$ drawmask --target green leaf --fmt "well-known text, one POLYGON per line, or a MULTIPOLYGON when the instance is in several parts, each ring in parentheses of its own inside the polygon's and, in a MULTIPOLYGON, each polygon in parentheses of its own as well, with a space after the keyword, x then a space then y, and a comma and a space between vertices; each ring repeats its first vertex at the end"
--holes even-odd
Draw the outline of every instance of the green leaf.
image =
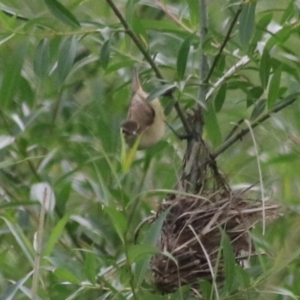
POLYGON ((124 244, 124 233, 126 232, 127 228, 127 221, 125 217, 123 212, 120 211, 114 207, 107 207, 106 206, 105 211, 109 216, 113 225, 121 240, 124 244))
POLYGON ((94 284, 96 283, 96 276, 98 271, 97 266, 97 261, 96 257, 94 253, 87 252, 85 256, 84 269, 84 274, 89 281, 94 284))
POLYGON ((66 38, 61 42, 60 47, 60 51, 58 60, 57 71, 58 79, 60 84, 62 84, 68 75, 70 71, 72 68, 76 54, 77 46, 77 41, 76 37, 72 36, 66 38))
POLYGON ((166 20, 158 20, 146 19, 142 19, 141 22, 144 28, 148 30, 155 30, 165 32, 186 33, 180 26, 172 21, 166 20))
POLYGON ((221 111, 223 105, 226 97, 227 85, 225 82, 219 89, 216 95, 214 102, 215 111, 217 112, 221 111))
POLYGON ((136 155, 140 141, 142 137, 142 134, 138 136, 135 142, 132 147, 131 146, 127 152, 127 148, 124 137, 121 131, 121 139, 122 143, 121 150, 121 162, 122 170, 123 174, 126 174, 130 169, 136 155))
POLYGON ((219 146, 222 140, 222 136, 214 107, 211 101, 210 100, 207 104, 207 110, 206 110, 204 115, 205 119, 205 123, 208 136, 212 143, 214 147, 219 146))
POLYGON ((0 90, 0 94, 1 104, 2 108, 6 108, 12 105, 15 95, 18 90, 18 87, 21 76, 21 72, 25 56, 27 53, 28 46, 28 42, 15 46, 16 51, 10 54, 10 59, 8 56, 9 62, 9 67, 2 68, 4 74, 2 80, 2 84, 0 90))
POLYGON ((55 245, 60 238, 67 223, 72 213, 70 210, 68 213, 64 215, 62 219, 59 220, 54 228, 51 232, 51 234, 47 241, 47 243, 46 247, 44 251, 44 256, 50 256, 53 250, 55 245))
POLYGON ((104 70, 105 69, 106 69, 108 65, 110 56, 110 38, 103 43, 103 44, 100 51, 100 64, 104 70))
POLYGON ((228 294, 232 291, 233 283, 234 283, 235 265, 236 264, 235 257, 231 243, 228 237, 224 231, 223 233, 222 242, 223 250, 224 264, 225 284, 225 288, 228 294))
POLYGON ((253 88, 249 89, 249 91, 247 93, 247 97, 246 106, 247 108, 254 104, 261 96, 262 95, 264 91, 262 87, 260 86, 254 86, 253 88))
POLYGON ((199 10, 199 1, 191 0, 187 0, 188 5, 189 9, 190 18, 190 22, 193 27, 196 27, 199 23, 199 15, 200 17, 199 10))
POLYGON ((60 268, 58 268, 53 272, 55 276, 62 280, 67 282, 68 283, 76 284, 80 284, 80 280, 70 271, 66 269, 60 268))
POLYGON ((31 264, 33 265, 33 259, 34 253, 33 249, 32 244, 24 233, 21 227, 7 219, 2 217, 1 220, 2 218, 5 222, 10 232, 14 237, 15 239, 22 251, 24 256, 25 256, 30 263, 31 264))
POLYGON ((263 99, 261 100, 257 103, 253 109, 250 119, 253 120, 255 119, 262 114, 265 109, 266 105, 266 101, 267 100, 263 99))
POLYGON ((7 168, 16 164, 17 162, 13 160, 7 160, 0 162, 0 169, 2 169, 7 168))
POLYGON ((201 279, 200 282, 200 286, 201 292, 204 297, 204 299, 211 299, 212 293, 213 295, 213 290, 212 285, 211 283, 205 280, 201 279))
POLYGON ((235 264, 235 269, 234 274, 236 274, 236 277, 239 283, 239 286, 246 289, 246 288, 250 287, 251 281, 250 275, 248 274, 246 270, 242 268, 239 264, 235 264))
POLYGON ((142 258, 149 257, 149 256, 154 254, 159 253, 158 249, 155 247, 151 245, 147 245, 144 244, 140 245, 133 245, 129 248, 128 252, 128 256, 130 263, 131 264, 136 262, 142 259, 142 258))
POLYGON ((271 66, 271 59, 269 53, 269 51, 265 48, 263 52, 262 57, 260 62, 260 66, 259 73, 260 78, 263 89, 267 89, 266 88, 268 84, 270 72, 271 66))
POLYGON ((49 45, 49 40, 47 39, 42 39, 38 45, 35 51, 34 56, 33 65, 34 71, 37 76, 40 80, 43 80, 48 73, 50 69, 50 64, 49 45))
MULTIPOLYGON (((15 296, 19 289, 20 291, 26 282, 32 275, 32 271, 25 276, 24 277, 13 284, 8 285, 8 286, 5 291, 1 294, 0 299, 1 300, 11 300, 16 299, 15 296)), ((37 300, 41 300, 41 298, 39 297, 34 298, 37 300)))
POLYGON ((283 25, 285 23, 289 20, 292 19, 295 13, 295 4, 292 0, 286 8, 285 8, 281 18, 280 23, 281 24, 283 25))
MULTIPOLYGON (((0 22, 2 26, 1 27, 8 29, 8 28, 13 30, 16 26, 16 12, 14 11, 9 7, 3 4, 3 2, 1 2, 0 17, 0 22)), ((21 14, 19 14, 17 15, 22 17, 21 14)))
POLYGON ((172 90, 177 85, 173 84, 168 84, 161 86, 151 91, 147 98, 148 103, 149 102, 157 98, 158 98, 163 95, 172 90))
POLYGON ((281 74, 282 70, 282 66, 280 65, 276 70, 273 75, 271 79, 269 87, 267 103, 268 109, 271 109, 274 105, 279 95, 280 86, 281 74))
POLYGON ((249 45, 250 40, 252 36, 255 22, 255 16, 256 2, 254 2, 244 3, 242 11, 239 17, 239 30, 241 44, 245 46, 249 45))
MULTIPOLYGON (((168 214, 171 209, 171 205, 168 209, 161 214, 159 216, 151 226, 147 232, 142 244, 144 245, 148 245, 154 247, 157 245, 158 240, 161 235, 161 229, 166 218, 168 214)), ((137 261, 135 269, 134 272, 134 276, 137 281, 136 286, 137 287, 141 286, 142 280, 143 280, 148 269, 151 257, 147 257, 141 261, 137 261)))
POLYGON ((48 8, 55 17, 66 24, 71 26, 74 27, 80 27, 80 23, 79 22, 71 12, 64 6, 61 3, 56 0, 44 0, 48 8))
POLYGON ((184 76, 186 68, 187 61, 189 54, 191 39, 194 36, 192 35, 185 39, 181 45, 177 58, 177 72, 179 80, 182 80, 184 76))
POLYGON ((137 0, 127 0, 126 8, 125 13, 126 20, 131 26, 132 24, 133 19, 134 17, 134 13, 135 5, 137 2, 137 0))

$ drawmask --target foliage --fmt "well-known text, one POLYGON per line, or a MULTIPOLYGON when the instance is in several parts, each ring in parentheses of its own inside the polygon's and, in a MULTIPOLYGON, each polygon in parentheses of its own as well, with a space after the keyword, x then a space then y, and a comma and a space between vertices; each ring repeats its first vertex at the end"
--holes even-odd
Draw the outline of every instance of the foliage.
MULTIPOLYGON (((185 146, 170 130, 163 141, 150 150, 136 154, 128 172, 124 172, 124 153, 121 154, 120 122, 125 119, 130 95, 131 71, 136 64, 139 68, 144 87, 152 96, 162 95, 175 86, 174 97, 185 111, 190 111, 198 100, 206 108, 204 136, 214 150, 223 145, 229 132, 249 127, 242 119, 254 121, 299 93, 299 4, 297 0, 246 1, 223 51, 218 52, 241 1, 227 0, 208 1, 209 26, 203 49, 211 66, 216 56, 220 54, 210 78, 210 96, 206 102, 198 99, 199 81, 199 7, 197 1, 166 0, 157 2, 150 0, 115 0, 114 3, 159 69, 165 79, 156 78, 148 63, 106 1, 54 0, 34 1, 2 0, 0 6, 0 205, 1 212, 0 279, 0 299, 30 299, 32 290, 32 274, 39 258, 37 299, 193 299, 186 287, 171 295, 158 295, 151 283, 148 267, 151 255, 157 252, 155 245, 164 217, 154 224, 140 227, 136 245, 134 241, 137 227, 173 187, 180 173, 185 146), (52 188, 56 202, 55 210, 47 209, 42 234, 42 253, 36 252, 37 244, 34 240, 40 221, 40 203, 45 199, 36 185, 44 183, 49 196, 52 188)), ((245 269, 234 263, 227 243, 223 246, 228 258, 226 285, 217 289, 206 281, 199 283, 204 299, 300 299, 299 272, 299 173, 298 169, 300 136, 299 100, 257 125, 254 133, 258 148, 258 156, 250 135, 235 143, 218 157, 218 163, 235 188, 263 180, 265 192, 284 206, 284 215, 273 222, 263 235, 259 226, 252 232, 261 254, 250 259, 250 267, 245 269), (262 178, 258 173, 257 159, 261 164, 262 178)), ((183 132, 181 121, 173 109, 174 101, 167 97, 162 97, 162 102, 168 115, 167 120, 176 131, 183 132)))

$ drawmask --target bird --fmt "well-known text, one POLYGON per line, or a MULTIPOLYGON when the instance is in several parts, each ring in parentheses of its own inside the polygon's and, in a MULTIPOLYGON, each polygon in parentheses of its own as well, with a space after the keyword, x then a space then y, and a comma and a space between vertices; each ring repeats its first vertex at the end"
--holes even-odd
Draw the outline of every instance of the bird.
POLYGON ((142 150, 153 146, 163 138, 165 131, 165 119, 164 110, 158 98, 148 102, 147 101, 148 94, 142 89, 140 82, 138 73, 136 69, 134 69, 132 80, 132 97, 129 109, 128 110, 127 120, 121 124, 121 129, 127 144, 131 147, 133 146, 138 137, 141 137, 137 149, 142 150))

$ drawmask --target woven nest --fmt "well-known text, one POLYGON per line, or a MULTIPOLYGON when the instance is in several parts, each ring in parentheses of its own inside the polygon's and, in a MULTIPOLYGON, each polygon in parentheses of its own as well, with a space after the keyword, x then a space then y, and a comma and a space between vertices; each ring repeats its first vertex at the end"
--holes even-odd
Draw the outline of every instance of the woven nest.
POLYGON ((249 254, 254 253, 254 246, 251 240, 249 232, 254 225, 262 219, 264 209, 264 215, 267 220, 276 214, 277 205, 266 205, 263 209, 261 200, 249 200, 249 191, 233 192, 215 169, 213 178, 209 181, 217 182, 216 187, 208 189, 203 188, 197 195, 186 196, 172 194, 162 203, 157 214, 157 218, 168 209, 170 210, 164 222, 158 248, 163 252, 167 252, 172 255, 174 259, 162 254, 158 254, 153 257, 151 263, 154 283, 161 292, 166 293, 174 292, 178 287, 189 284, 195 288, 200 279, 211 281, 215 277, 218 282, 222 282, 223 276, 224 261, 222 257, 221 244, 222 237, 225 232, 230 240, 237 261, 242 265, 244 259, 241 255, 242 249, 249 254), (177 260, 176 264, 173 259, 177 260))

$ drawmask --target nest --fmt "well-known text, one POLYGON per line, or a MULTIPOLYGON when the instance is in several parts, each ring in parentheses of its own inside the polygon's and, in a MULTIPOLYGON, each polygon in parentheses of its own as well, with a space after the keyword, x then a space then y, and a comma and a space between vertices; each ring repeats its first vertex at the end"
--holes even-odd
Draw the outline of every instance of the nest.
POLYGON ((200 278, 211 282, 214 278, 220 283, 224 278, 224 260, 222 256, 222 237, 225 233, 230 241, 237 261, 242 265, 247 256, 241 257, 241 251, 246 251, 249 255, 255 251, 249 232, 257 222, 261 220, 263 215, 268 219, 276 214, 277 205, 265 205, 264 209, 260 200, 251 200, 249 190, 237 193, 231 190, 224 179, 218 172, 214 164, 211 178, 207 179, 206 172, 206 183, 202 185, 201 191, 194 195, 176 194, 169 195, 161 205, 157 213, 158 218, 165 210, 169 210, 163 225, 161 236, 158 243, 158 247, 162 252, 172 254, 167 256, 161 253, 154 256, 151 262, 154 283, 163 294, 173 292, 179 287, 187 284, 197 288, 200 278), (213 182, 208 189, 207 181, 213 182))

